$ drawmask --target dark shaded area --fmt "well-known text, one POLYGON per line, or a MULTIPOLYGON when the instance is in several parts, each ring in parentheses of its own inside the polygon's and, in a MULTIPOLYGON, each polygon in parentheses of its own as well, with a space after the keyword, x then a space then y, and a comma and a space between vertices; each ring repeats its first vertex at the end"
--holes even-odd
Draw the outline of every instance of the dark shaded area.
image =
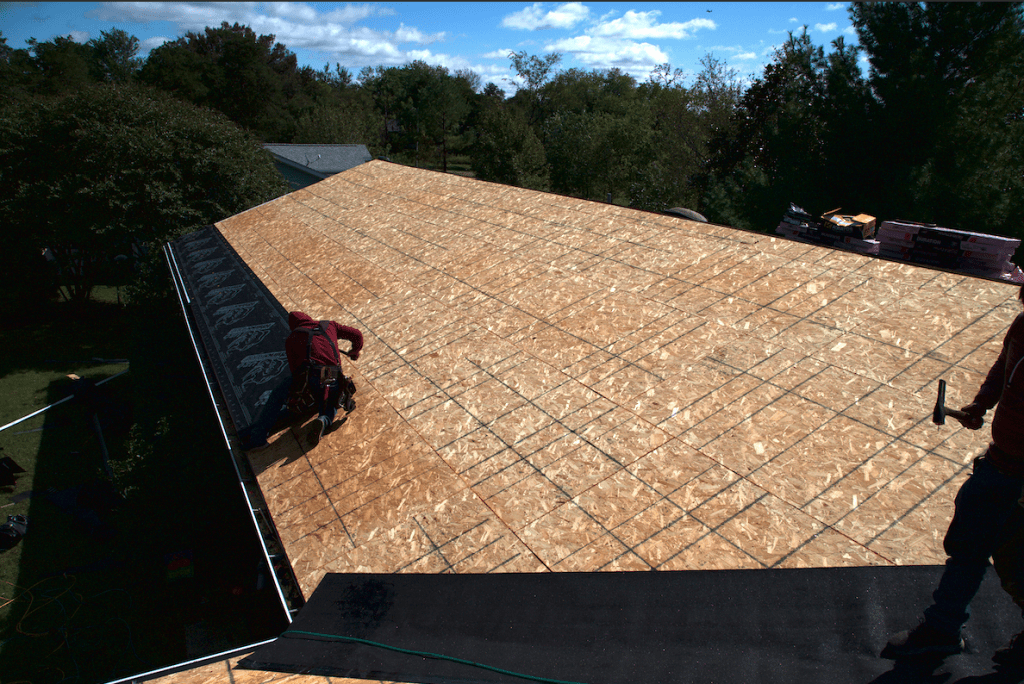
MULTIPOLYGON (((49 405, 81 389, 82 398, 47 410, 31 490, 16 496, 28 502, 28 531, 19 544, 18 590, 8 587, 3 596, 14 596, 7 623, 0 627, 0 679, 42 684, 103 682, 266 639, 288 624, 270 577, 180 314, 157 307, 110 313, 111 334, 131 359, 130 372, 103 385, 65 379, 52 383, 42 403, 49 405), (97 424, 107 445, 115 475, 113 483, 105 471, 97 424)), ((37 351, 8 364, 26 368, 45 363, 46 351, 56 349, 46 330, 25 329, 25 340, 35 343, 37 351)), ((89 354, 88 342, 73 349, 56 346, 58 356, 89 354)))
POLYGON ((470 681, 514 684, 527 680, 498 670, 546 679, 593 684, 631 684, 642 682, 749 684, 1017 681, 994 670, 989 656, 1021 628, 1019 614, 991 572, 974 604, 974 615, 965 630, 969 652, 948 658, 890 661, 878 656, 891 634, 915 625, 941 573, 941 566, 613 573, 327 575, 285 634, 240 662, 243 669, 439 684, 470 681), (484 665, 492 669, 435 657, 423 657, 424 652, 484 665))

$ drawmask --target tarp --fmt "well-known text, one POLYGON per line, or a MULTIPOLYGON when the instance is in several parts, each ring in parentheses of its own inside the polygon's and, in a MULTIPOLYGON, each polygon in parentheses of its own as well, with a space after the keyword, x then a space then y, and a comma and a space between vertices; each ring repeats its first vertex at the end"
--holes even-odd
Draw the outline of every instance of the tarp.
POLYGON ((969 652, 939 660, 891 661, 878 657, 891 634, 916 626, 941 573, 941 566, 612 573, 464 574, 327 574, 287 632, 240 662, 243 669, 420 683, 557 681, 596 684, 736 683, 821 684, 926 681, 956 682, 963 678, 994 673, 990 656, 1021 628, 1021 616, 990 571, 974 604, 974 614, 965 629, 969 652))

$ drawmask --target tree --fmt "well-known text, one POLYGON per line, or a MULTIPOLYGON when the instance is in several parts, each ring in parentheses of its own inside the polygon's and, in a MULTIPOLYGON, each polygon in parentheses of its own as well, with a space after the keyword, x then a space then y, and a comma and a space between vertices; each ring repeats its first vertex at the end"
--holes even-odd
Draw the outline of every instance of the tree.
POLYGON ((499 105, 485 111, 482 117, 479 139, 471 151, 473 169, 478 179, 539 190, 546 190, 548 185, 544 147, 528 124, 524 114, 517 110, 499 105))
POLYGON ((863 152, 863 105, 868 94, 856 64, 856 50, 845 45, 841 38, 832 43, 833 51, 827 58, 823 48, 812 43, 805 30, 799 35, 790 34, 761 74, 743 94, 735 114, 726 131, 717 131, 711 142, 714 156, 700 182, 707 212, 718 220, 727 215, 736 227, 770 230, 790 201, 795 201, 815 212, 822 212, 841 206, 850 207, 849 200, 864 196, 857 188, 864 176, 851 170, 867 168, 868 157, 863 152), (847 169, 836 171, 838 165, 847 165, 847 169))
POLYGON ((1021 3, 855 3, 849 13, 870 63, 869 80, 873 97, 870 112, 877 171, 872 193, 880 213, 997 233, 1020 230, 1024 199, 1020 146, 1024 90, 1021 76, 1024 72, 1024 22, 1021 3))
POLYGON ((475 90, 479 87, 480 79, 475 73, 467 70, 458 72, 453 76, 443 69, 429 85, 427 99, 431 106, 430 117, 427 129, 439 151, 442 164, 442 171, 446 173, 449 153, 457 147, 461 147, 457 142, 465 124, 471 113, 476 96, 475 90))
POLYGON ((550 53, 541 58, 524 52, 510 52, 509 57, 513 68, 523 83, 512 98, 526 109, 530 125, 535 125, 539 123, 543 101, 542 88, 550 79, 556 66, 560 63, 562 57, 560 53, 550 53))
POLYGON ((647 83, 640 86, 641 95, 651 103, 654 135, 656 143, 656 161, 644 167, 630 193, 631 206, 654 211, 663 211, 673 206, 683 206, 700 211, 702 203, 699 181, 708 173, 712 155, 711 141, 717 138, 731 139, 734 131, 733 117, 742 94, 742 87, 736 72, 711 54, 706 54, 701 60, 702 67, 690 89, 684 86, 681 69, 672 70, 670 64, 658 65, 647 83))
POLYGON ((27 40, 36 70, 36 91, 42 94, 51 95, 80 89, 93 82, 92 65, 93 50, 87 45, 75 42, 70 36, 65 37, 57 36, 52 41, 40 42, 33 38, 27 40))
POLYGON ((98 81, 108 83, 121 83, 129 81, 141 67, 143 60, 137 57, 139 50, 139 41, 137 37, 128 34, 120 29, 114 28, 109 32, 101 31, 101 38, 91 40, 86 44, 93 51, 92 58, 93 77, 98 81))
POLYGON ((367 92, 354 88, 341 91, 336 91, 321 99, 310 109, 300 115, 296 125, 296 133, 292 142, 302 144, 366 144, 373 155, 380 155, 383 151, 380 142, 376 115, 373 110, 373 102, 367 92))
POLYGON ((283 194, 288 188, 258 143, 219 114, 204 111, 154 91, 130 86, 97 86, 66 96, 13 107, 0 114, 0 174, 6 180, 0 187, 0 218, 7 254, 40 255, 45 248, 53 256, 69 300, 86 300, 105 267, 118 255, 130 255, 283 194))
POLYGON ((31 79, 35 77, 36 68, 28 51, 24 49, 14 49, 7 44, 7 40, 0 30, 0 105, 27 97, 31 79))
POLYGON ((638 173, 654 159, 651 112, 650 103, 640 96, 635 79, 617 69, 587 71, 571 69, 556 75, 541 88, 541 99, 537 109, 542 115, 541 131, 553 190, 590 199, 625 198, 636 181, 638 173))
POLYGON ((561 53, 550 53, 542 57, 528 54, 524 51, 509 53, 513 68, 524 84, 523 89, 530 93, 537 93, 551 76, 553 70, 561 60, 561 53))
POLYGON ((207 27, 203 33, 190 32, 153 50, 139 74, 143 83, 171 92, 180 99, 219 110, 239 125, 258 134, 266 141, 291 140, 295 132, 294 126, 301 109, 312 104, 307 94, 317 81, 311 72, 304 75, 298 70, 296 56, 271 35, 258 35, 249 27, 225 22, 218 28, 207 27))
POLYGON ((371 99, 377 116, 376 138, 381 148, 389 152, 395 152, 397 147, 402 148, 401 139, 401 125, 399 121, 402 94, 404 93, 401 70, 397 67, 378 67, 365 67, 360 70, 358 79, 360 87, 371 99))
POLYGON ((554 191, 595 200, 628 196, 640 172, 655 159, 649 106, 645 102, 635 101, 621 114, 606 112, 559 112, 548 119, 544 125, 545 152, 550 169, 551 186, 554 191))
POLYGON ((479 77, 467 70, 451 75, 447 68, 428 64, 419 60, 401 67, 364 68, 360 74, 360 84, 372 98, 379 117, 381 137, 385 146, 391 153, 406 157, 411 156, 416 165, 437 158, 443 170, 447 171, 448 154, 455 148, 463 147, 460 140, 465 132, 465 125, 471 114, 478 97, 474 90, 479 86, 479 77))

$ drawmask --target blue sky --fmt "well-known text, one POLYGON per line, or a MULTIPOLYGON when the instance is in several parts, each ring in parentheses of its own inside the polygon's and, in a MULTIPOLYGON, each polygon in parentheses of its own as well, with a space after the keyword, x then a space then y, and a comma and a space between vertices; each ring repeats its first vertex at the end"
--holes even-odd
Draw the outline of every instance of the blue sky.
POLYGON ((561 68, 602 69, 617 67, 644 82, 656 65, 667 62, 691 76, 700 69, 700 59, 709 52, 729 64, 743 80, 760 74, 774 47, 784 41, 788 32, 806 27, 814 42, 827 47, 838 35, 855 44, 846 2, 694 2, 672 3, 575 2, 563 3, 478 2, 342 3, 318 2, 127 2, 0 2, 0 30, 11 48, 23 48, 30 36, 42 41, 69 35, 82 43, 115 26, 141 39, 143 56, 161 43, 224 21, 248 25, 259 34, 270 34, 296 54, 299 62, 318 68, 338 62, 355 73, 363 66, 400 65, 418 59, 454 70, 469 69, 511 93, 515 84, 507 53, 522 50, 538 55, 554 52, 563 54, 561 68))

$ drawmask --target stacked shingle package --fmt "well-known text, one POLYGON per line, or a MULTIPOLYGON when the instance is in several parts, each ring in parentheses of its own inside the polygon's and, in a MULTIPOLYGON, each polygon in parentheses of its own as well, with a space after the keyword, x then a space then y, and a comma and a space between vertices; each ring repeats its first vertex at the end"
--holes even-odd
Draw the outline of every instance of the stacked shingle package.
POLYGON ((776 230, 777 233, 797 240, 869 254, 879 254, 880 242, 874 238, 875 228, 875 218, 867 215, 846 216, 833 212, 820 219, 815 218, 799 207, 791 203, 776 230))
POLYGON ((948 269, 984 277, 1016 280, 1015 275, 1020 272, 1010 260, 1021 241, 1017 239, 957 230, 908 221, 884 221, 878 230, 878 239, 881 243, 879 256, 948 269))

